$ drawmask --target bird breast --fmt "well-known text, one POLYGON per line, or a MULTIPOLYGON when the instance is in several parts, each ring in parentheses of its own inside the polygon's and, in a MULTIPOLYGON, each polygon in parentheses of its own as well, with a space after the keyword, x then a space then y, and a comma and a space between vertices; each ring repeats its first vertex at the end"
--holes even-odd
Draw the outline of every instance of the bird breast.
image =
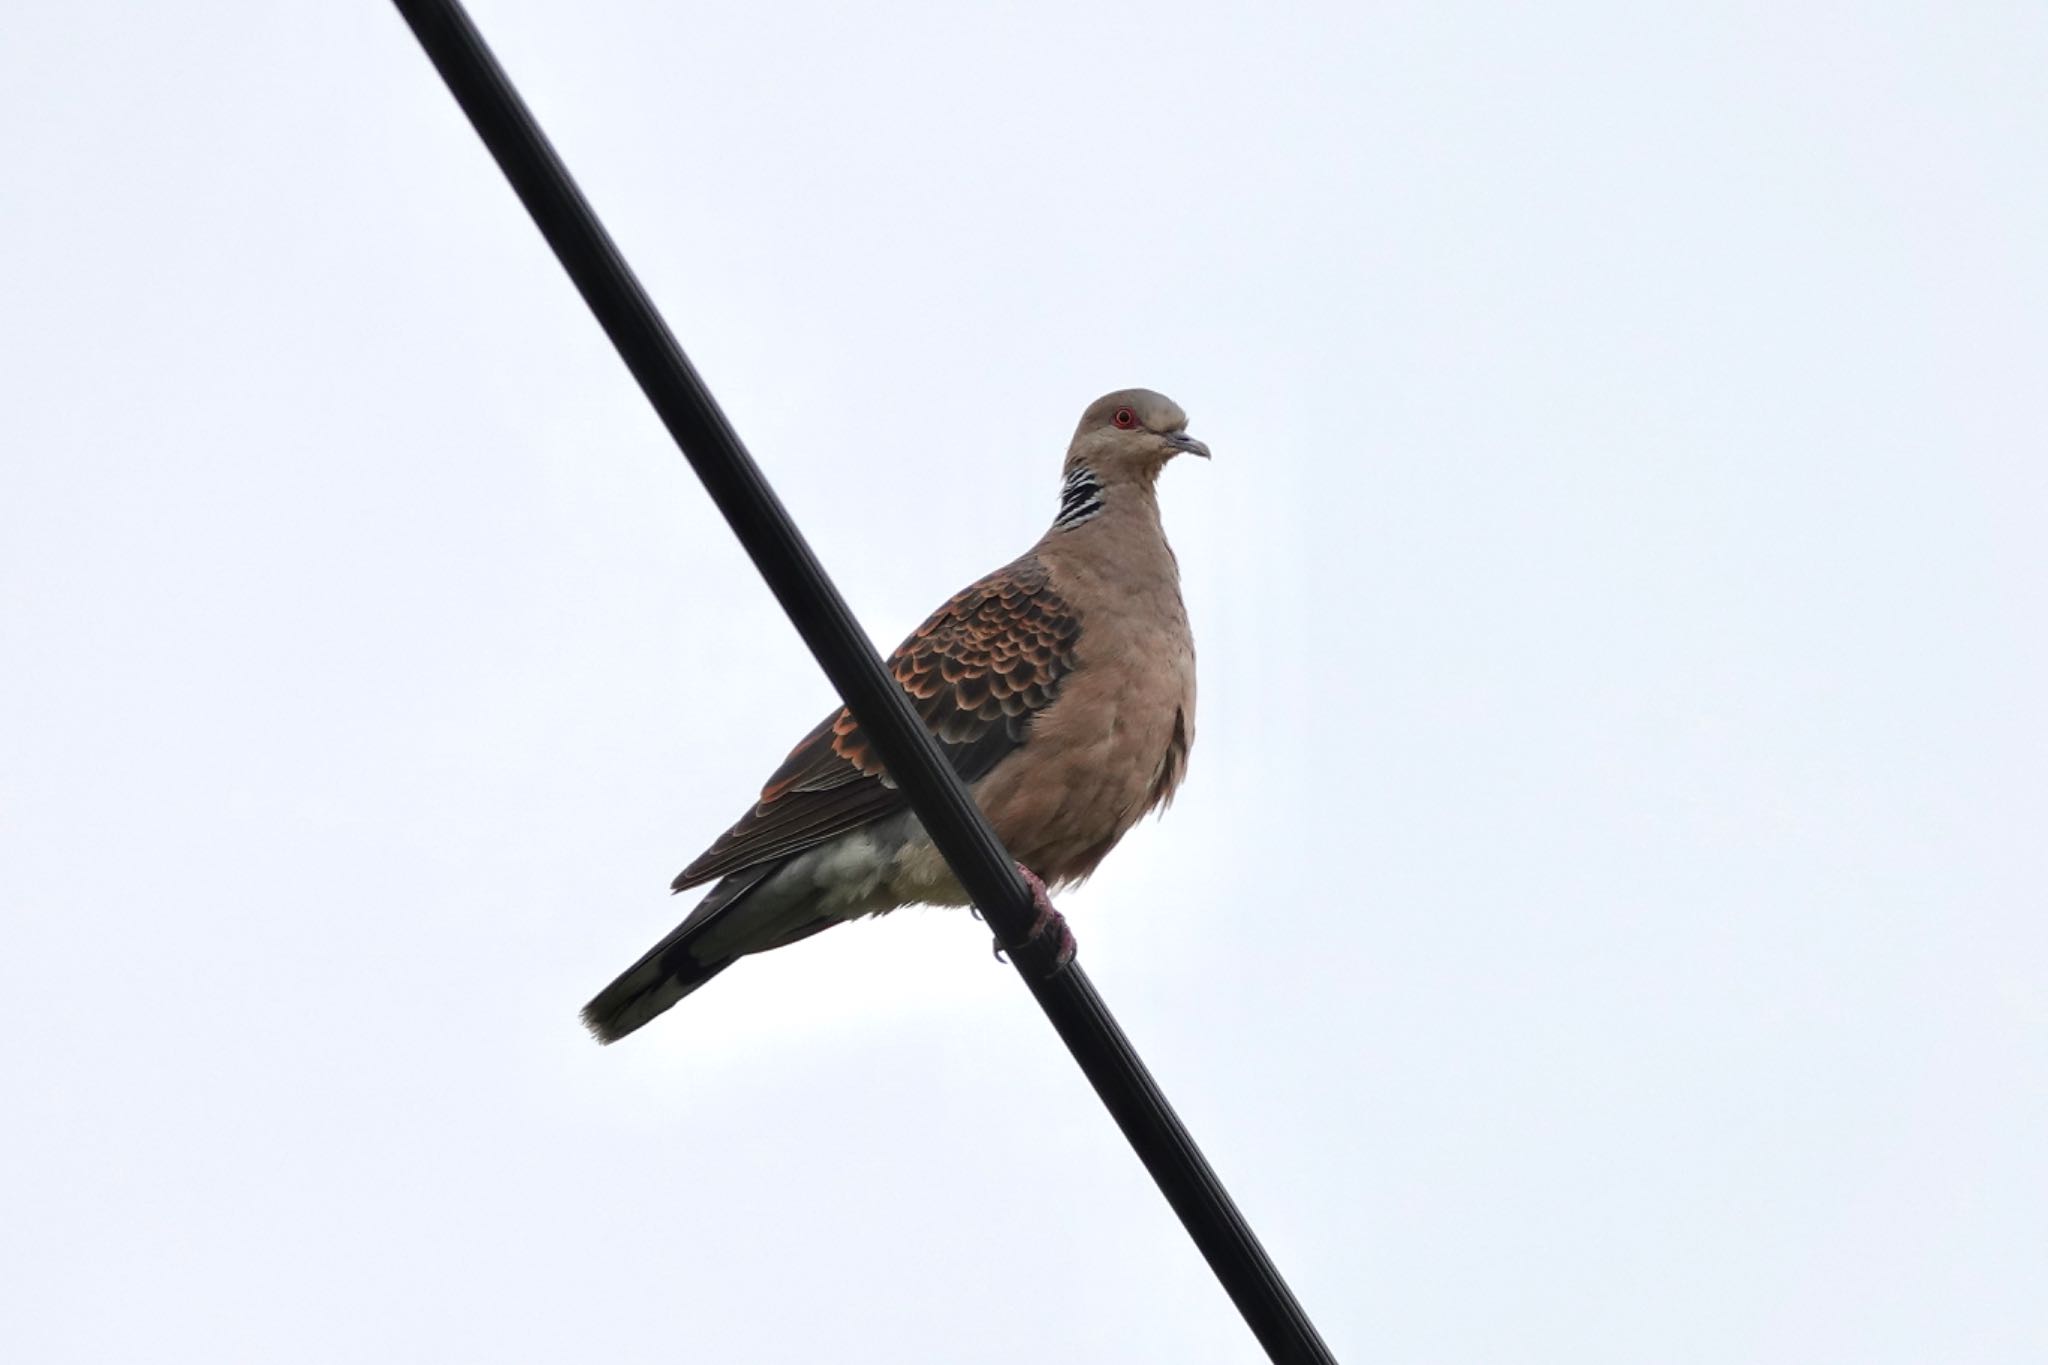
POLYGON ((1195 678, 1193 645, 1170 551, 1154 529, 1149 545, 1124 543, 1116 554, 1090 553, 1084 544, 1066 553, 1041 552, 1055 591, 1080 615, 1075 667, 1052 705, 1035 718, 1025 746, 983 780, 976 795, 1007 847, 1051 885, 1084 879, 1142 815, 1170 796, 1182 775, 1194 729, 1195 678))

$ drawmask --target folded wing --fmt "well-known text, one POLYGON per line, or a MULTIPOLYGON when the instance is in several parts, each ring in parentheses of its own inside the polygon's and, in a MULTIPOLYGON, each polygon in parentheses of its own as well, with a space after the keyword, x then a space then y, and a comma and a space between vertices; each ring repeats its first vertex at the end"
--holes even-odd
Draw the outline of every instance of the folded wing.
MULTIPOLYGON (((1081 626, 1075 614, 1050 587, 1047 573, 1033 556, 1026 556, 959 592, 897 648, 887 664, 964 782, 983 777, 1025 741, 1033 718, 1056 699, 1062 679, 1073 670, 1081 626)), ((788 857, 907 806, 850 711, 842 707, 804 738, 767 782, 756 805, 674 880, 679 891, 754 865, 788 857)))

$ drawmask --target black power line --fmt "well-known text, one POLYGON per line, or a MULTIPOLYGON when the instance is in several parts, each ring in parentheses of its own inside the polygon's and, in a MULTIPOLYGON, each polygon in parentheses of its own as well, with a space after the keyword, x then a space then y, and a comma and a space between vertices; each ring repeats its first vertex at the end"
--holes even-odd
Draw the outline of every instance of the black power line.
POLYGON ((395 0, 398 8, 791 620, 862 726, 958 879, 982 912, 1041 1006, 1271 1358, 1277 1362, 1335 1362, 1307 1316, 1076 961, 1064 922, 1041 913, 1011 859, 893 680, 862 630, 463 9, 455 0, 395 0))

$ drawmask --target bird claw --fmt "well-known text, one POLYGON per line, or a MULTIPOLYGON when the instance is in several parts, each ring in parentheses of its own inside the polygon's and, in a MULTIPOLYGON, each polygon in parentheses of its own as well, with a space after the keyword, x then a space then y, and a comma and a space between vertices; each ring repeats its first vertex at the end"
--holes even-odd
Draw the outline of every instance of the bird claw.
POLYGON ((1047 886, 1043 880, 1028 867, 1020 862, 1015 864, 1017 872, 1031 893, 1035 908, 1044 916, 1054 913, 1047 886))
MULTIPOLYGON (((1048 890, 1043 880, 1028 867, 1020 862, 1015 864, 1016 871, 1030 890, 1033 902, 1041 920, 1057 915, 1051 903, 1048 890)), ((1000 937, 992 938, 992 953, 996 961, 1006 963, 1010 961, 1000 937)), ((977 920, 986 920, 977 906, 970 905, 970 909, 977 920)))

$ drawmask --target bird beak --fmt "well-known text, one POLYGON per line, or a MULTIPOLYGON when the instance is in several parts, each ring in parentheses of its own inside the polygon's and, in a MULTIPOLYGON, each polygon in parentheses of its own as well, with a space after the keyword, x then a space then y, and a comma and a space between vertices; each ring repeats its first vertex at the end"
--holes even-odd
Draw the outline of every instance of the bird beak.
POLYGON ((1211 458, 1211 451, 1205 443, 1183 432, 1167 433, 1164 440, 1178 451, 1193 454, 1206 459, 1211 458))

